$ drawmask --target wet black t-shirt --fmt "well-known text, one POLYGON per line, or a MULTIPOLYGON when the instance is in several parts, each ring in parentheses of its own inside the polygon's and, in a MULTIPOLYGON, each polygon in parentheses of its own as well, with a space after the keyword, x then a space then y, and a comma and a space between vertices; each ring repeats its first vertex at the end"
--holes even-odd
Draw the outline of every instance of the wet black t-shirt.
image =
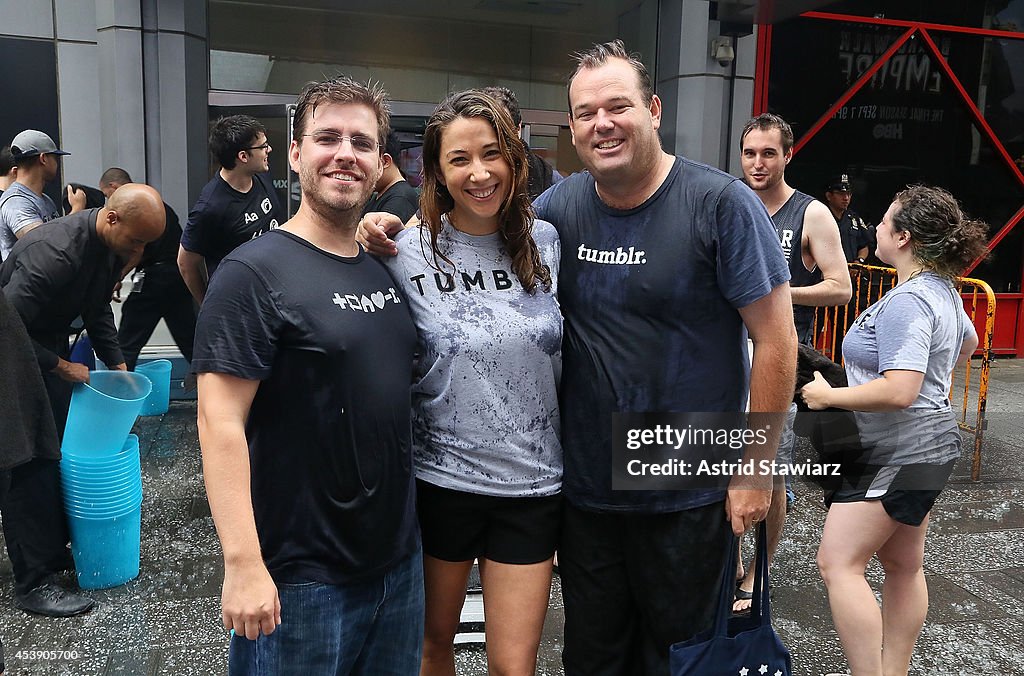
POLYGON ((290 233, 277 230, 244 245, 224 259, 204 301, 198 319, 193 367, 198 372, 218 372, 260 382, 246 425, 250 459, 252 500, 262 554, 272 576, 279 582, 310 581, 337 584, 375 575, 413 552, 418 545, 411 452, 410 381, 416 333, 405 302, 382 264, 363 252, 351 259, 332 255, 290 233))
POLYGON ((564 457, 563 493, 574 506, 595 511, 668 512, 701 506, 722 499, 725 493, 716 490, 646 491, 612 490, 612 414, 616 412, 742 412, 747 396, 748 364, 746 332, 738 310, 762 298, 790 277, 766 209, 753 192, 733 176, 679 157, 663 183, 642 205, 630 210, 614 210, 599 199, 591 174, 578 173, 554 185, 534 203, 537 216, 556 225, 562 252, 557 295, 564 315, 563 362, 560 400, 564 457))
POLYGON ((275 192, 264 174, 254 175, 252 187, 245 193, 237 192, 218 173, 203 189, 191 211, 181 237, 181 245, 185 250, 205 256, 208 273, 211 277, 221 260, 238 246, 282 224, 285 220, 275 192))

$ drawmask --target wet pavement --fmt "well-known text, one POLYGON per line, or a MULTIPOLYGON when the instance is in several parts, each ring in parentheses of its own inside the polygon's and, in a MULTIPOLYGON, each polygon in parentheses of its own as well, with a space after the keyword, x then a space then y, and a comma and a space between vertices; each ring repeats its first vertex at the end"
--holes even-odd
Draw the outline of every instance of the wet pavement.
MULTIPOLYGON (((136 580, 114 589, 85 592, 99 603, 97 609, 85 616, 58 620, 27 615, 12 606, 12 576, 5 550, 0 559, 0 629, 10 674, 126 675, 149 674, 207 675, 225 673, 228 637, 219 620, 219 598, 222 567, 219 547, 204 492, 193 401, 175 401, 166 415, 140 419, 134 431, 140 436, 144 485, 141 572, 136 580)), ((1024 674, 1024 438, 1024 360, 1004 360, 993 363, 981 481, 970 481, 970 459, 965 453, 933 512, 925 563, 931 598, 929 618, 916 648, 911 674, 971 675, 1024 674)), ((794 675, 807 676, 845 671, 845 663, 834 631, 824 589, 813 560, 825 515, 818 490, 808 484, 797 484, 798 500, 789 518, 772 573, 775 625, 793 654, 794 675)), ((560 674, 562 603, 556 577, 544 632, 538 674, 560 674)), ((468 643, 456 649, 459 674, 487 674, 483 645, 468 643)), ((874 562, 868 577, 878 591, 882 573, 874 562)), ((478 598, 468 605, 466 619, 480 612, 478 598)), ((467 631, 480 628, 468 623, 467 631)))

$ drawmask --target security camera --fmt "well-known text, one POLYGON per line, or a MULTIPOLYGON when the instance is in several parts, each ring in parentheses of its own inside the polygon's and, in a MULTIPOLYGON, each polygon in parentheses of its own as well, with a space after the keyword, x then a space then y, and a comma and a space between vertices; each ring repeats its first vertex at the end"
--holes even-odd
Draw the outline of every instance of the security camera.
POLYGON ((735 60, 735 52, 733 48, 731 39, 725 36, 714 38, 711 43, 710 50, 710 57, 717 61, 721 67, 726 67, 735 60))

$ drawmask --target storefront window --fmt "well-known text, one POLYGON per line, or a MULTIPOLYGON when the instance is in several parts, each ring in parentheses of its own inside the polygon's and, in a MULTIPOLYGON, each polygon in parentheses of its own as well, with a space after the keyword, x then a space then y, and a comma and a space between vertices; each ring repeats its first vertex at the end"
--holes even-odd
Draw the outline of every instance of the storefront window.
MULTIPOLYGON (((946 187, 963 202, 966 212, 989 223, 994 236, 1024 203, 1024 189, 994 144, 974 120, 967 105, 919 34, 901 47, 855 95, 807 142, 787 171, 787 179, 794 187, 821 197, 827 177, 843 171, 849 173, 855 194, 852 207, 870 222, 877 223, 896 192, 907 184, 920 182, 946 187)), ((789 120, 799 140, 815 123, 907 29, 895 27, 802 18, 777 26, 773 36, 768 108, 789 120)), ((1024 65, 1017 50, 1024 42, 930 31, 939 52, 1013 158, 1024 156, 1023 116, 1024 98, 1014 79, 1024 78, 1024 65)), ((998 245, 991 259, 971 273, 989 282, 996 291, 1020 291, 1022 236, 1013 233, 998 245)))
POLYGON ((359 79, 381 80, 395 100, 435 103, 451 91, 478 86, 501 84, 516 91, 523 109, 565 110, 565 77, 571 68, 569 53, 621 36, 630 48, 641 52, 653 73, 657 30, 657 0, 620 0, 598 3, 541 3, 512 0, 467 0, 436 3, 393 1, 338 3, 339 10, 316 0, 305 0, 290 8, 256 2, 210 0, 209 9, 211 60, 211 89, 296 94, 307 81, 342 72, 359 79))

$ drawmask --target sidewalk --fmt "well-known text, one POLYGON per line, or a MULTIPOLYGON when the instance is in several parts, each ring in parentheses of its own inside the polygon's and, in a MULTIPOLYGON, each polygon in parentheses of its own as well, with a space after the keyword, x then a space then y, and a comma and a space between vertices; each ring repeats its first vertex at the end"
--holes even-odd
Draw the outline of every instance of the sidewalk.
MULTIPOLYGON (((87 593, 98 601, 98 608, 86 616, 58 620, 31 616, 13 608, 11 569, 6 554, 0 555, 0 628, 9 674, 71 675, 190 674, 205 676, 226 672, 227 634, 221 626, 219 600, 222 567, 219 546, 204 493, 195 420, 195 402, 174 401, 164 416, 140 419, 135 430, 142 442, 144 486, 142 560, 140 578, 120 588, 87 593)), ((970 458, 963 458, 933 512, 925 562, 931 596, 931 611, 916 651, 911 673, 922 676, 957 674, 974 676, 1024 673, 1024 478, 1024 360, 995 361, 992 371, 981 482, 970 482, 970 458)), ((813 676, 843 671, 844 662, 814 558, 825 514, 818 491, 808 484, 797 485, 799 499, 789 519, 773 572, 775 625, 793 654, 794 675, 813 676)), ((538 674, 560 674, 562 604, 556 577, 541 652, 538 674)), ((465 646, 456 650, 459 674, 487 674, 481 646, 465 646)), ((877 590, 882 576, 875 562, 868 573, 877 590)))

